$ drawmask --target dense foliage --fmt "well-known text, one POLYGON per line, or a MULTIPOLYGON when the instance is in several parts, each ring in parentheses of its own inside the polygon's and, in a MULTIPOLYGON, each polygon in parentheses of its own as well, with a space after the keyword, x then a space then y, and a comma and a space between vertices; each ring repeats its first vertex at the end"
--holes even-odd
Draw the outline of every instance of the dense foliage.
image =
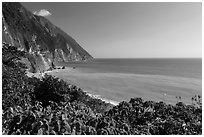
MULTIPOLYGON (((47 75, 40 79, 34 77, 28 78, 25 73, 26 67, 20 62, 20 58, 25 56, 25 53, 17 50, 17 49, 6 44, 3 44, 2 55, 2 90, 2 106, 3 110, 2 119, 3 134, 17 134, 52 135, 92 135, 97 134, 122 135, 133 134, 131 135, 150 134, 155 135, 184 134, 188 135, 193 134, 202 134, 202 102, 194 99, 197 97, 192 98, 192 105, 186 105, 180 101, 175 105, 167 104, 163 102, 145 101, 140 98, 133 98, 128 102, 122 102, 116 106, 106 103, 99 99, 94 99, 89 96, 81 89, 67 83, 57 78, 47 75)), ((198 99, 202 99, 200 95, 198 99)))
POLYGON ((25 56, 25 53, 17 50, 15 47, 10 46, 7 44, 3 44, 2 53, 2 99, 2 108, 5 110, 12 106, 19 105, 23 106, 26 102, 30 102, 31 101, 29 93, 33 92, 32 91, 32 85, 29 85, 28 82, 28 78, 29 77, 25 76, 25 66, 20 62, 20 58, 25 56))

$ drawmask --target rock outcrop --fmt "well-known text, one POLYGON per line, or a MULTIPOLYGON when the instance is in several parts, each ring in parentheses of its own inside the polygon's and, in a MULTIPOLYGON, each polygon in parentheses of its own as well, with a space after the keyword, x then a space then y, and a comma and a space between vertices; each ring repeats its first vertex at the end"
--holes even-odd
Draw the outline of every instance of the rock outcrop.
POLYGON ((27 54, 26 58, 22 60, 28 65, 30 72, 37 72, 54 68, 55 62, 62 61, 66 62, 73 61, 83 61, 93 58, 90 54, 86 51, 71 37, 59 28, 51 23, 49 20, 41 16, 34 15, 34 14, 27 10, 19 3, 8 2, 3 2, 2 5, 2 42, 8 43, 12 46, 16 46, 20 50, 24 50, 27 54))

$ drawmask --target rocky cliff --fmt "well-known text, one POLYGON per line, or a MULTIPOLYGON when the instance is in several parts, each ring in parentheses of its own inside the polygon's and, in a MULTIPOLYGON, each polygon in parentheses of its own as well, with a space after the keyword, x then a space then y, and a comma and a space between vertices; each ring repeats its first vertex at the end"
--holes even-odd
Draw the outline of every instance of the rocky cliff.
POLYGON ((59 61, 69 62, 70 61, 78 61, 87 60, 93 57, 86 51, 71 37, 56 26, 52 24, 49 20, 41 16, 34 15, 29 11, 24 8, 20 3, 13 3, 11 2, 7 3, 3 2, 2 5, 2 42, 10 44, 12 46, 16 46, 20 50, 26 50, 27 56, 22 60, 27 64, 30 71, 33 72, 37 72, 54 68, 55 66, 54 64, 59 61))

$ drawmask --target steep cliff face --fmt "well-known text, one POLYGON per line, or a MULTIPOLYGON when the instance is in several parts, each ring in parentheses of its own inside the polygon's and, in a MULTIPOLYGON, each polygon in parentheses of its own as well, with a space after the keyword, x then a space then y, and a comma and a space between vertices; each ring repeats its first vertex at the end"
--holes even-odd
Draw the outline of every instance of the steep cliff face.
POLYGON ((48 20, 42 16, 38 16, 33 14, 27 10, 19 3, 9 3, 2 3, 2 42, 8 43, 12 46, 16 46, 19 50, 23 50, 27 52, 27 58, 24 59, 24 62, 28 65, 31 72, 36 72, 51 69, 54 67, 54 63, 60 61, 68 62, 69 61, 78 61, 87 60, 93 57, 86 51, 71 37, 64 32, 59 28, 54 25, 48 20))

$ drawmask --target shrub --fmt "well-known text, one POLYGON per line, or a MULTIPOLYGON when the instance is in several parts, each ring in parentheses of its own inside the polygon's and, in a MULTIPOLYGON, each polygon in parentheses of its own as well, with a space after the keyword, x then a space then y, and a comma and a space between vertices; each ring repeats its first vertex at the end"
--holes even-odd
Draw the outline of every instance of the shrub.
POLYGON ((2 69, 3 73, 2 78, 2 108, 3 106, 2 120, 3 134, 41 134, 45 135, 50 134, 66 135, 71 134, 101 134, 124 135, 131 134, 133 135, 148 134, 164 135, 169 134, 189 135, 193 134, 195 135, 202 134, 202 107, 201 96, 196 97, 200 99, 198 108, 193 102, 191 106, 180 102, 175 105, 169 105, 163 102, 144 101, 140 98, 133 98, 128 102, 123 101, 118 105, 111 108, 107 111, 107 108, 111 105, 99 99, 93 98, 87 95, 83 90, 72 85, 67 84, 66 82, 57 78, 47 75, 41 79, 35 78, 28 78, 25 74, 26 67, 18 61, 24 56, 24 53, 6 44, 3 44, 2 55, 3 64, 2 69))
POLYGON ((18 51, 16 47, 13 47, 7 44, 3 44, 2 51, 2 107, 3 109, 7 109, 11 106, 18 105, 23 105, 27 102, 31 102, 30 93, 33 89, 33 86, 28 84, 28 78, 25 74, 26 69, 25 65, 20 62, 21 57, 24 57, 24 52, 20 51, 18 51))
POLYGON ((35 86, 34 90, 34 94, 35 100, 37 100, 41 102, 42 102, 43 107, 45 107, 49 105, 49 101, 52 101, 58 103, 61 101, 64 101, 63 94, 67 92, 67 91, 66 87, 65 89, 63 83, 58 80, 58 79, 53 77, 49 75, 45 75, 42 79, 43 80, 39 81, 38 85, 35 86))

